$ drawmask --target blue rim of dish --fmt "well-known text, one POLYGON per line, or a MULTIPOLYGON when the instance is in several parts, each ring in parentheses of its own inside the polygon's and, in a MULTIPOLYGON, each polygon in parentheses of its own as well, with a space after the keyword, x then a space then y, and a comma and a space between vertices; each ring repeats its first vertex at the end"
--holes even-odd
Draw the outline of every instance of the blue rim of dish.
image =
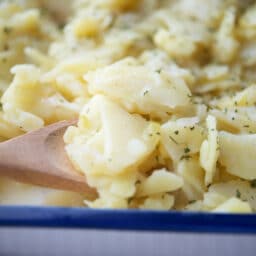
POLYGON ((211 213, 189 212, 167 211, 124 210, 117 210, 77 208, 45 207, 0 206, 0 226, 17 227, 41 227, 64 228, 104 229, 117 230, 157 231, 194 232, 223 233, 256 234, 256 214, 219 214, 211 213))

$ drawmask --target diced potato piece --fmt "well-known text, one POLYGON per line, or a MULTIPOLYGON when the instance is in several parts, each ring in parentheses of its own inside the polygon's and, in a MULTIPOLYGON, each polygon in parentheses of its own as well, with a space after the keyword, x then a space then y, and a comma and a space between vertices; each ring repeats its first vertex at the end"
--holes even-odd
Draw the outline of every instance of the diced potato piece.
POLYGON ((13 124, 5 120, 2 113, 0 113, 0 136, 6 139, 9 139, 20 135, 23 134, 22 130, 20 128, 13 124))
MULTIPOLYGON (((115 174, 124 172, 135 164, 140 162, 153 151, 159 140, 159 125, 149 122, 137 115, 131 115, 107 98, 99 95, 93 98, 84 108, 80 116, 78 127, 80 131, 79 137, 74 134, 73 142, 66 146, 67 151, 73 161, 79 169, 87 173, 96 173, 115 174)), ((66 133, 65 137, 69 137, 69 128, 66 133)))
POLYGON ((207 140, 204 140, 201 146, 200 151, 200 163, 206 172, 205 179, 205 184, 208 185, 212 182, 215 175, 216 169, 216 165, 219 155, 218 134, 216 126, 216 118, 210 115, 206 118, 206 122, 208 130, 208 136, 207 140))
POLYGON ((239 43, 235 36, 235 31, 236 13, 236 9, 233 7, 231 7, 227 9, 225 14, 221 25, 216 37, 216 42, 214 45, 214 53, 218 61, 225 63, 228 62, 232 61, 235 57, 238 51, 239 45, 239 43))
POLYGON ((169 121, 161 126, 161 143, 164 147, 173 161, 175 165, 181 160, 190 158, 194 154, 198 153, 202 142, 205 137, 203 128, 198 125, 199 120, 195 117, 196 118, 185 118, 179 119, 175 121, 169 121))
POLYGON ((14 32, 23 33, 32 33, 37 32, 40 25, 40 15, 39 10, 35 9, 31 9, 20 13, 18 13, 11 18, 10 21, 10 28, 11 26, 14 30, 14 32))
POLYGON ((203 198, 203 194, 205 190, 204 179, 204 171, 201 167, 199 163, 199 159, 196 157, 192 157, 194 158, 189 159, 180 161, 177 167, 177 173, 183 178, 184 182, 182 189, 186 195, 187 199, 190 200, 196 200, 201 199, 203 198))
POLYGON ((27 112, 17 109, 11 105, 7 103, 4 106, 4 118, 9 122, 18 127, 22 130, 26 132, 27 132, 44 127, 44 120, 37 116, 28 112, 27 112))
POLYGON ((210 113, 211 115, 215 116, 218 121, 218 129, 221 130, 227 131, 233 133, 240 133, 238 132, 245 133, 256 133, 256 111, 255 107, 250 107, 246 108, 242 107, 237 107, 237 108, 224 111, 222 111, 215 109, 211 110, 210 113))
POLYGON ((204 194, 203 204, 205 209, 210 210, 212 210, 216 208, 220 205, 224 203, 230 197, 225 196, 225 195, 214 192, 211 191, 204 194))
POLYGON ((174 196, 172 195, 166 194, 158 195, 151 196, 146 199, 145 199, 144 203, 139 206, 140 209, 144 209, 159 210, 170 210, 174 204, 174 196))
POLYGON ((100 5, 101 6, 107 8, 113 11, 129 11, 133 10, 138 6, 141 1, 142 0, 128 0, 130 1, 124 0, 101 0, 99 1, 100 5))
POLYGON ((234 175, 244 179, 251 180, 256 179, 256 168, 255 170, 256 162, 256 157, 255 159, 256 151, 256 135, 252 134, 235 135, 223 131, 219 133, 220 149, 220 153, 219 162, 226 167, 226 171, 234 175))
POLYGON ((30 131, 41 127, 45 124, 56 122, 64 119, 69 120, 77 116, 83 102, 76 101, 70 102, 66 100, 63 96, 50 85, 42 84, 40 80, 41 73, 39 69, 32 65, 19 65, 12 68, 12 71, 15 75, 14 79, 10 86, 5 92, 1 100, 3 104, 4 118, 9 122, 21 127, 22 130, 26 131, 30 131))
POLYGON ((256 12, 256 4, 254 4, 249 6, 251 7, 246 9, 246 10, 240 18, 239 21, 240 30, 239 31, 243 37, 247 39, 251 39, 255 37, 256 33, 255 29, 256 27, 256 20, 255 16, 256 12))
POLYGON ((199 57, 205 53, 204 49, 208 48, 211 39, 211 35, 207 29, 205 25, 195 19, 184 19, 183 18, 167 12, 162 12, 158 18, 161 23, 165 25, 164 28, 158 27, 156 32, 154 36, 154 42, 156 46, 162 49, 168 53, 171 57, 184 62, 189 59, 199 57))
POLYGON ((213 212, 220 213, 251 213, 252 211, 248 202, 244 202, 239 199, 235 198, 230 198, 230 199, 226 201, 213 210, 213 212))
POLYGON ((184 81, 180 78, 171 75, 166 71, 151 70, 150 68, 135 64, 133 59, 127 58, 106 67, 97 69, 96 71, 87 73, 84 77, 88 84, 89 92, 94 95, 100 93, 105 95, 116 101, 128 110, 128 111, 143 114, 148 114, 154 117, 162 118, 166 116, 169 112, 173 112, 175 109, 191 107, 190 100, 190 92, 184 81))
POLYGON ((217 193, 217 194, 225 196, 227 198, 233 197, 237 197, 244 201, 248 202, 253 210, 255 211, 256 209, 256 184, 255 180, 251 181, 252 182, 237 180, 230 180, 232 181, 225 182, 221 182, 214 184, 209 188, 209 192, 212 193, 217 193))
POLYGON ((182 187, 183 186, 183 182, 182 178, 173 173, 170 172, 165 169, 160 169, 162 170, 157 170, 153 171, 153 173, 141 183, 139 187, 138 186, 137 196, 146 196, 167 192, 171 192, 176 190, 182 187))
POLYGON ((211 27, 215 27, 220 21, 221 18, 225 9, 225 2, 221 0, 207 1, 207 5, 205 1, 206 0, 180 0, 174 2, 174 10, 175 14, 177 14, 181 15, 186 18, 190 18, 192 17, 211 27))
POLYGON ((238 41, 235 36, 235 31, 236 13, 236 9, 233 7, 229 7, 231 8, 228 8, 225 14, 221 25, 216 38, 216 42, 214 45, 214 53, 216 57, 219 61, 224 63, 232 61, 235 58, 238 51, 239 45, 238 41))
POLYGON ((97 36, 100 32, 104 31, 110 24, 112 21, 112 16, 110 12, 106 10, 104 10, 97 8, 89 8, 87 9, 82 9, 72 21, 65 29, 67 34, 68 33, 74 33, 75 36, 79 38, 88 37, 93 37, 97 36))

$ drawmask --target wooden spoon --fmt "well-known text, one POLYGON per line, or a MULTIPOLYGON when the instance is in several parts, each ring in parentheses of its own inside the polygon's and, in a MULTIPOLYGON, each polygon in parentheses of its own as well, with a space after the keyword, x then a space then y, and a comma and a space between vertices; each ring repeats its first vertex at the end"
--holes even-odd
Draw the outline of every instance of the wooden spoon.
POLYGON ((75 170, 67 156, 64 147, 63 135, 67 127, 76 123, 76 121, 62 121, 9 140, 5 142, 0 143, 0 175, 8 177, 20 182, 47 187, 56 189, 69 190, 86 194, 86 198, 91 199, 95 198, 97 195, 96 191, 87 184, 85 176, 84 176, 75 170))

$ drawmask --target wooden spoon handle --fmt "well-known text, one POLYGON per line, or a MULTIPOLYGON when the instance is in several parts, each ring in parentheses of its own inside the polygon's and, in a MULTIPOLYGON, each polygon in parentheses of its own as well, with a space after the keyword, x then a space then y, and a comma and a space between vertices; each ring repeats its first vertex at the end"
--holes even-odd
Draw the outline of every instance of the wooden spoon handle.
POLYGON ((18 181, 30 184, 59 189, 69 190, 86 194, 86 198, 95 198, 97 195, 96 191, 86 183, 86 178, 75 170, 69 160, 64 149, 63 134, 68 126, 75 123, 75 121, 63 121, 15 138, 2 143, 0 143, 0 175, 12 178, 18 181))

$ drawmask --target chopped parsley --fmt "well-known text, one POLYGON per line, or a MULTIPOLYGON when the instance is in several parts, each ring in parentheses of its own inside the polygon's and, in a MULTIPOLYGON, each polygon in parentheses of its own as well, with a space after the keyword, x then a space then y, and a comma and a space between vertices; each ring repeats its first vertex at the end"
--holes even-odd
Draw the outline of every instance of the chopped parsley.
POLYGON ((127 203, 130 204, 131 203, 133 198, 131 197, 127 199, 127 203))
POLYGON ((66 24, 64 23, 60 23, 59 25, 58 23, 58 28, 59 30, 63 30, 63 28, 64 28, 66 24))
POLYGON ((12 30, 12 28, 7 26, 6 25, 3 29, 3 32, 6 34, 10 34, 12 30))
POLYGON ((160 74, 162 70, 163 69, 160 69, 156 70, 156 72, 160 74))
POLYGON ((145 92, 144 90, 143 96, 144 96, 150 92, 147 90, 145 92))
POLYGON ((179 144, 178 143, 173 137, 169 135, 169 137, 175 144, 179 144))
POLYGON ((177 135, 179 134, 179 131, 177 130, 173 132, 177 135))
POLYGON ((251 179, 250 184, 251 188, 256 188, 256 179, 252 180, 251 179))
POLYGON ((237 188, 236 193, 236 197, 239 198, 241 197, 241 193, 237 188))
POLYGON ((186 154, 190 152, 190 150, 187 146, 185 149, 184 147, 184 153, 186 154))

